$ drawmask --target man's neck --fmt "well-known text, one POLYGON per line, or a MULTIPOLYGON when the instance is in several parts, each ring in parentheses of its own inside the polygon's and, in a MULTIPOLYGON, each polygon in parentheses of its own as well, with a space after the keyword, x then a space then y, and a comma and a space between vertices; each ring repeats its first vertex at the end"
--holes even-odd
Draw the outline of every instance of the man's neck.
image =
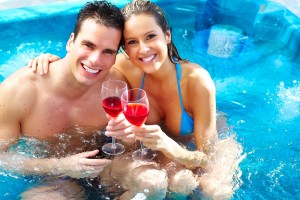
POLYGON ((67 98, 75 99, 76 98, 80 98, 86 95, 87 95, 101 85, 100 81, 94 85, 92 86, 85 85, 79 82, 72 73, 72 72, 69 66, 68 67, 69 62, 68 62, 67 58, 63 58, 63 59, 51 64, 50 68, 50 75, 52 80, 54 84, 54 89, 60 96, 64 96, 67 98))

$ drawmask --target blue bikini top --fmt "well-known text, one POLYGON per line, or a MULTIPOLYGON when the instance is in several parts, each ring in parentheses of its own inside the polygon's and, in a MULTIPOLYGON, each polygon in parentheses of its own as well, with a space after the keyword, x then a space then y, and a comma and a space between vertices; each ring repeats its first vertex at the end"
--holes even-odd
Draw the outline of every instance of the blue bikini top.
MULTIPOLYGON (((185 111, 183 103, 182 95, 180 85, 180 81, 182 74, 182 70, 179 64, 180 63, 176 63, 176 70, 177 84, 180 101, 181 109, 182 109, 181 122, 180 131, 180 135, 189 135, 193 133, 194 131, 194 121, 192 117, 185 111)), ((144 73, 140 87, 141 88, 145 87, 144 86, 144 84, 146 73, 144 73)))

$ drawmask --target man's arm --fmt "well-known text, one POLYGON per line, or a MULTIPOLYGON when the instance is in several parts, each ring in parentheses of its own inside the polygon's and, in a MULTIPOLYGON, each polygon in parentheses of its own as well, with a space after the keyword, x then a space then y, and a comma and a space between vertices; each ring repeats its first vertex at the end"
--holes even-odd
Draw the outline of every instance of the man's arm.
MULTIPOLYGON (((16 94, 15 85, 14 87, 15 81, 10 78, 1 84, 0 85, 0 139, 0 151, 7 151, 10 146, 18 140, 21 134, 21 126, 20 121, 22 113, 23 112, 18 112, 18 105, 15 105, 16 100, 15 100, 18 96, 18 94, 16 94)), ((19 99, 20 103, 23 99, 19 99)))
POLYGON ((91 177, 96 177, 104 167, 105 167, 112 161, 104 159, 88 159, 98 154, 98 150, 82 153, 62 158, 49 158, 43 159, 31 158, 15 153, 9 151, 10 146, 18 141, 22 132, 22 120, 26 118, 32 107, 35 103, 36 96, 32 81, 23 76, 24 72, 21 71, 21 73, 17 72, 13 75, 5 80, 0 86, 0 163, 0 169, 18 174, 31 175, 39 174, 40 175, 47 174, 69 176, 74 178, 91 177))
POLYGON ((46 175, 68 176, 74 178, 83 178, 88 177, 93 178, 97 177, 104 168, 111 163, 111 160, 105 159, 89 159, 95 156, 99 153, 99 150, 95 150, 76 154, 71 156, 60 158, 45 158, 41 159, 35 158, 30 158, 16 153, 12 153, 4 151, 0 151, 0 169, 4 171, 8 171, 12 173, 20 174, 25 175, 46 175))
POLYGON ((26 113, 31 110, 31 105, 35 103, 35 93, 34 89, 30 85, 30 81, 23 76, 20 76, 18 72, 17 72, 6 79, 0 86, 0 154, 0 160, 1 158, 0 167, 1 169, 7 171, 24 174, 34 174, 38 171, 35 166, 39 165, 39 173, 46 173, 50 171, 50 166, 55 166, 55 161, 50 159, 46 161, 47 165, 43 166, 43 163, 38 163, 34 164, 33 159, 32 160, 25 156, 10 152, 9 150, 10 146, 17 142, 21 136, 21 131, 22 121, 23 117, 26 117, 26 113), (18 83, 23 79, 23 84, 18 83), (25 89, 26 93, 23 92, 25 89))

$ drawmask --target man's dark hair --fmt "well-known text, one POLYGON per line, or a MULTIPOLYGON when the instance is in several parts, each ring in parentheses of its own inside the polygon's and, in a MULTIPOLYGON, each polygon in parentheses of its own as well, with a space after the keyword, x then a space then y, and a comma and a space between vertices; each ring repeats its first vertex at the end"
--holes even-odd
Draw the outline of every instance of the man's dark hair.
POLYGON ((91 2, 87 2, 85 6, 80 10, 78 15, 77 17, 77 21, 74 30, 74 38, 75 40, 79 32, 83 22, 88 19, 92 19, 96 20, 96 22, 103 25, 107 27, 114 28, 120 30, 123 34, 124 24, 124 19, 122 13, 121 13, 119 8, 115 5, 106 1, 95 1, 91 2))

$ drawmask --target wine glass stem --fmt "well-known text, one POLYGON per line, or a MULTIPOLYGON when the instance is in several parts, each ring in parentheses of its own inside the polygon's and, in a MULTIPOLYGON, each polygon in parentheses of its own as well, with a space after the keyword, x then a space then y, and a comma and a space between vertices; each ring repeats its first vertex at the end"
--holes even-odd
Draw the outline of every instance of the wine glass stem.
POLYGON ((112 139, 112 144, 111 148, 114 149, 118 148, 117 147, 116 144, 116 140, 113 136, 112 139))
POLYGON ((146 155, 147 153, 147 151, 146 151, 144 146, 142 142, 140 140, 141 151, 141 155, 146 155))

